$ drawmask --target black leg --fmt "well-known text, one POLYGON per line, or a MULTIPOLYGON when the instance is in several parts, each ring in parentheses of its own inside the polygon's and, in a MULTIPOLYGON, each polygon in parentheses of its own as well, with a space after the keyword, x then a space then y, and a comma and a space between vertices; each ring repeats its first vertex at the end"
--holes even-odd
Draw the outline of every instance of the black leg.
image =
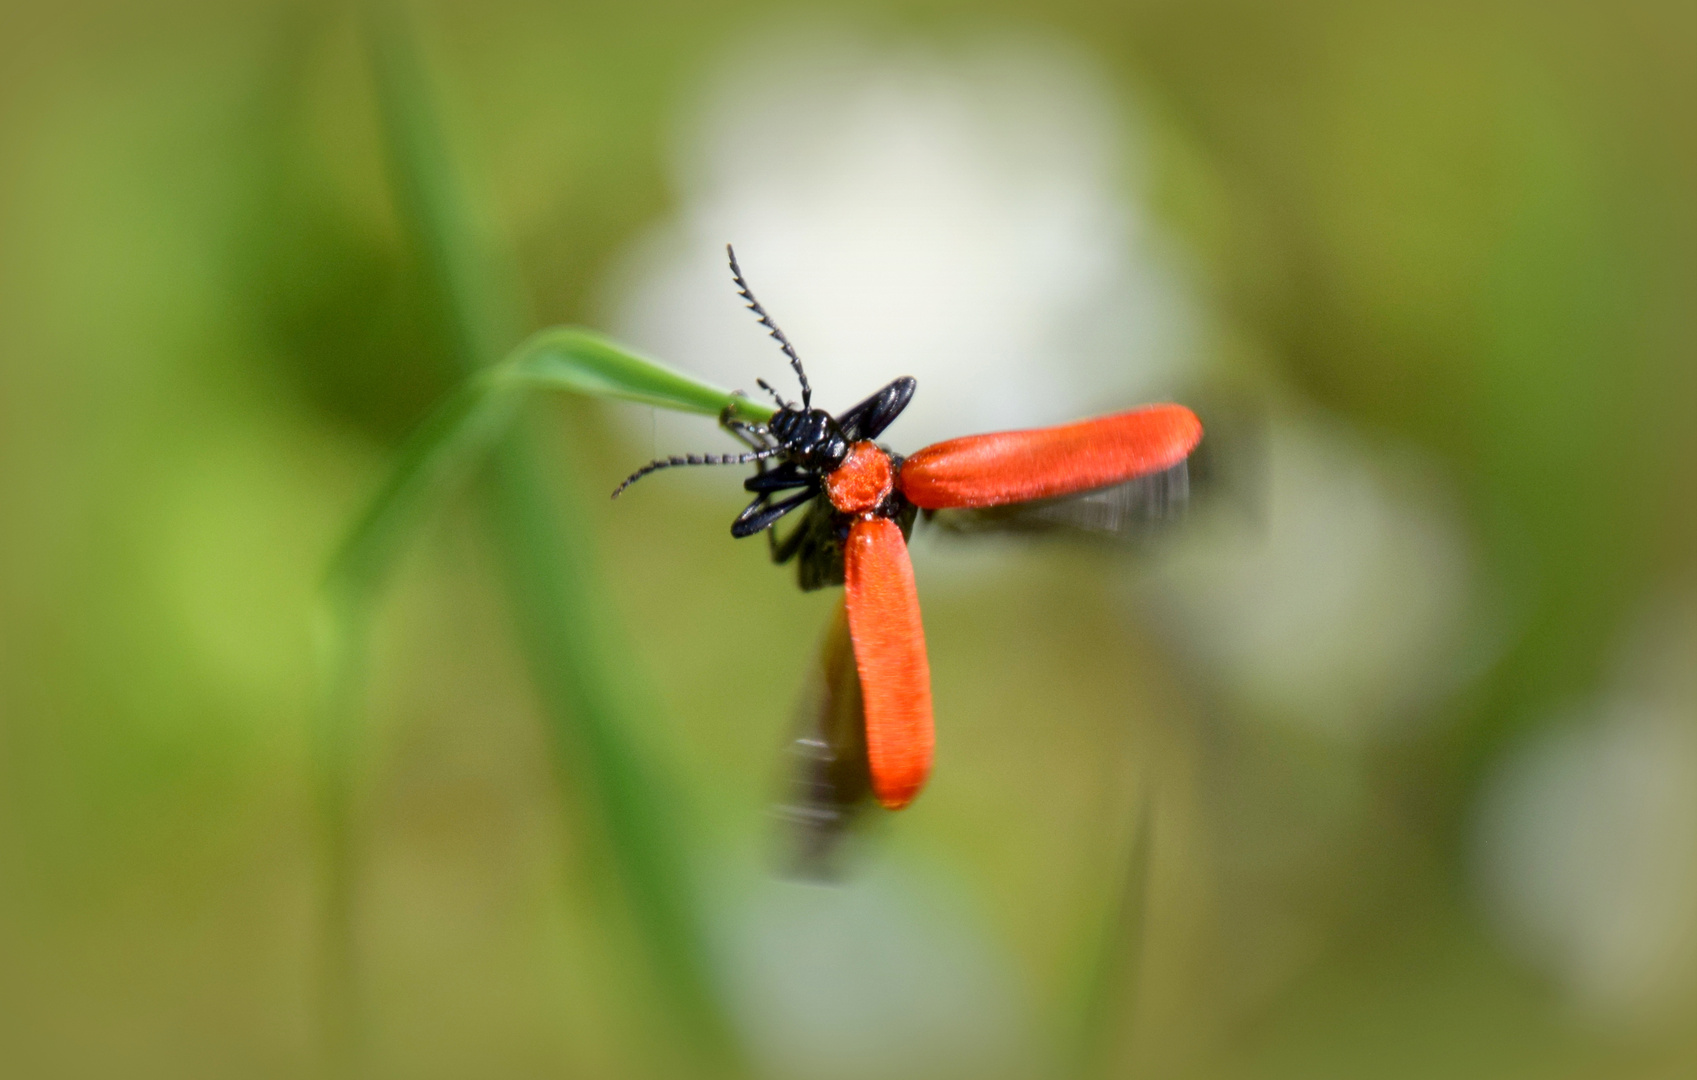
POLYGON ((721 426, 734 437, 752 449, 757 450, 769 448, 772 444, 764 427, 750 424, 730 417, 728 408, 720 419, 721 426))
POLYGON ((814 486, 818 483, 816 477, 801 470, 793 464, 786 464, 747 478, 744 483, 745 490, 752 492, 772 492, 806 486, 814 486))
POLYGON ((783 565, 795 557, 801 546, 806 529, 804 524, 796 526, 781 542, 777 537, 777 531, 775 527, 767 531, 770 556, 773 563, 783 565))
POLYGON ((809 488, 775 503, 767 503, 768 493, 763 493, 746 507, 732 525, 732 535, 736 538, 743 538, 767 529, 786 514, 803 505, 818 495, 817 487, 809 488))

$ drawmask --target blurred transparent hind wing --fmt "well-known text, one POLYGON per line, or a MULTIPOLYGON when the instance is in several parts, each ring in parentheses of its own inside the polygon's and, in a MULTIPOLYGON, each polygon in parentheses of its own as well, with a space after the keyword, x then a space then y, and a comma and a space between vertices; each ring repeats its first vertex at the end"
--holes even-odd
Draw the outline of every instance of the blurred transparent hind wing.
POLYGON ((1171 468, 1127 481, 1070 495, 993 507, 926 511, 926 520, 943 532, 961 535, 1015 534, 1055 534, 1133 543, 1151 539, 1185 514, 1191 496, 1189 463, 1182 461, 1171 468))
POLYGON ((819 656, 798 703, 793 735, 783 756, 782 793, 775 808, 780 827, 779 846, 782 871, 794 876, 822 881, 840 877, 841 844, 872 801, 861 687, 844 606, 839 603, 822 641, 819 656))

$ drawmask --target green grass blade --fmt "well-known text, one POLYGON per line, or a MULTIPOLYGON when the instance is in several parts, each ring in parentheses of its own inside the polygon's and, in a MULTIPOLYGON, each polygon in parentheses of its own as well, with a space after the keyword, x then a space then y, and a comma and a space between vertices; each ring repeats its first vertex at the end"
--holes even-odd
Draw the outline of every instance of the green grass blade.
POLYGON ((1125 1053, 1124 1036, 1136 1010, 1146 932, 1150 867, 1154 844, 1156 802, 1146 795, 1141 802, 1101 931, 1094 936, 1082 990, 1079 1023, 1073 1047, 1073 1075, 1082 1080, 1121 1075, 1120 1064, 1125 1053))
POLYGON ((595 551, 586 532, 564 526, 583 514, 569 490, 554 501, 524 497, 542 488, 537 460, 516 442, 498 448, 489 501, 493 526, 506 551, 505 574, 534 680, 547 709, 561 779, 589 787, 588 812, 599 820, 568 822, 575 829, 599 826, 637 925, 645 936, 650 962, 705 1075, 730 1073, 736 1055, 711 977, 695 883, 686 866, 682 824, 687 808, 660 762, 645 752, 637 733, 654 729, 659 711, 631 662, 623 638, 611 628, 595 551), (526 540, 551 535, 558 543, 545 549, 526 540))
POLYGON ((338 549, 324 581, 320 640, 326 677, 318 734, 329 881, 326 942, 331 965, 326 990, 349 999, 326 1010, 357 1017, 353 989, 351 796, 366 645, 372 613, 402 548, 419 523, 480 460, 490 464, 483 500, 527 658, 547 717, 558 774, 581 787, 591 821, 567 821, 569 829, 590 828, 615 868, 653 965, 703 1073, 723 1074, 736 1065, 736 1044, 713 990, 695 884, 686 864, 678 791, 637 737, 657 716, 597 584, 600 574, 591 538, 570 490, 560 494, 547 485, 518 418, 525 398, 538 390, 561 390, 711 414, 729 407, 747 419, 764 419, 771 410, 639 356, 590 331, 549 329, 514 347, 522 322, 517 275, 453 167, 411 25, 401 7, 378 3, 367 8, 366 27, 400 214, 415 240, 443 318, 442 334, 468 379, 407 442, 392 473, 338 549))
POLYGON ((471 197, 464 178, 454 166, 409 6, 401 0, 367 0, 363 7, 365 38, 369 47, 381 123, 398 208, 422 261, 443 318, 441 328, 458 363, 468 371, 493 363, 517 343, 526 324, 519 277, 512 259, 492 240, 495 231, 482 211, 484 200, 471 197))

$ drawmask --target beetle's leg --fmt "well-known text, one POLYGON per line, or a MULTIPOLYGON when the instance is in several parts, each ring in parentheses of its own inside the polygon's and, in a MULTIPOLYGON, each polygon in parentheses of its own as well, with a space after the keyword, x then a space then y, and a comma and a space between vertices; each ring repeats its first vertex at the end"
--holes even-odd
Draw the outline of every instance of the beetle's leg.
POLYGON ((791 462, 776 467, 769 471, 764 471, 746 479, 743 486, 747 492, 772 492, 806 486, 817 486, 818 482, 816 476, 803 471, 791 462))
POLYGON ((761 425, 753 425, 739 420, 726 418, 721 420, 721 426, 736 439, 753 449, 766 449, 774 445, 765 427, 761 425))
POLYGON ((733 537, 742 538, 770 528, 780 518, 814 498, 818 493, 817 488, 809 488, 775 503, 768 503, 769 494, 764 492, 746 507, 733 523, 732 530, 733 537))
MULTIPOLYGON (((721 410, 718 420, 720 425, 737 439, 752 449, 762 449, 771 446, 770 435, 765 425, 751 424, 736 417, 736 407, 734 401, 721 410)), ((733 397, 746 398, 741 390, 733 392, 733 397)))
POLYGON ((782 541, 778 540, 776 527, 768 530, 769 548, 772 561, 780 566, 795 558, 800 550, 809 531, 809 520, 804 519, 782 541))

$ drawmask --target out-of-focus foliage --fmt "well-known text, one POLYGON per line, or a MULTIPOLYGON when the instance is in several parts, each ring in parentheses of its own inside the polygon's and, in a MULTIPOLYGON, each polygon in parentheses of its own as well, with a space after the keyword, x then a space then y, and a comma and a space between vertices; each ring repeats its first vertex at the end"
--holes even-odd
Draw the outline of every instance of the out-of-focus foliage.
MULTIPOLYGON (((640 409, 563 399, 535 409, 533 506, 570 519, 601 555, 569 583, 607 597, 645 700, 630 752, 669 777, 690 917, 706 929, 714 989, 752 1071, 781 1076, 1673 1076, 1697 1069, 1697 691, 1689 676, 1697 593, 1697 124, 1697 19, 1688 5, 912 3, 563 5, 509 0, 415 8, 456 157, 479 183, 467 209, 517 251, 517 333, 566 322, 629 335, 669 364, 735 387, 785 374, 708 249, 729 239, 834 408, 898 374, 920 374, 928 424, 975 426, 1005 410, 1111 407, 1089 388, 1190 399, 1209 417, 1228 492, 1155 555, 915 543, 938 704, 939 772, 923 800, 860 838, 854 879, 838 890, 773 881, 765 871, 778 746, 833 597, 798 594, 757 543, 729 540, 730 478, 663 474, 611 505, 601 494, 654 453, 731 449, 706 422, 678 429, 640 409)), ((359 13, 337 4, 80 3, 0 9, 0 944, 0 1072, 20 1076, 311 1076, 323 1070, 322 893, 311 761, 314 596, 324 565, 415 429, 464 377, 432 267, 397 196, 359 13)), ((366 730, 352 783, 350 940, 359 977, 356 1068, 377 1076, 673 1076, 695 1062, 584 786, 575 783, 522 601, 549 594, 484 527, 499 477, 482 476, 419 525, 373 628, 366 730)))

